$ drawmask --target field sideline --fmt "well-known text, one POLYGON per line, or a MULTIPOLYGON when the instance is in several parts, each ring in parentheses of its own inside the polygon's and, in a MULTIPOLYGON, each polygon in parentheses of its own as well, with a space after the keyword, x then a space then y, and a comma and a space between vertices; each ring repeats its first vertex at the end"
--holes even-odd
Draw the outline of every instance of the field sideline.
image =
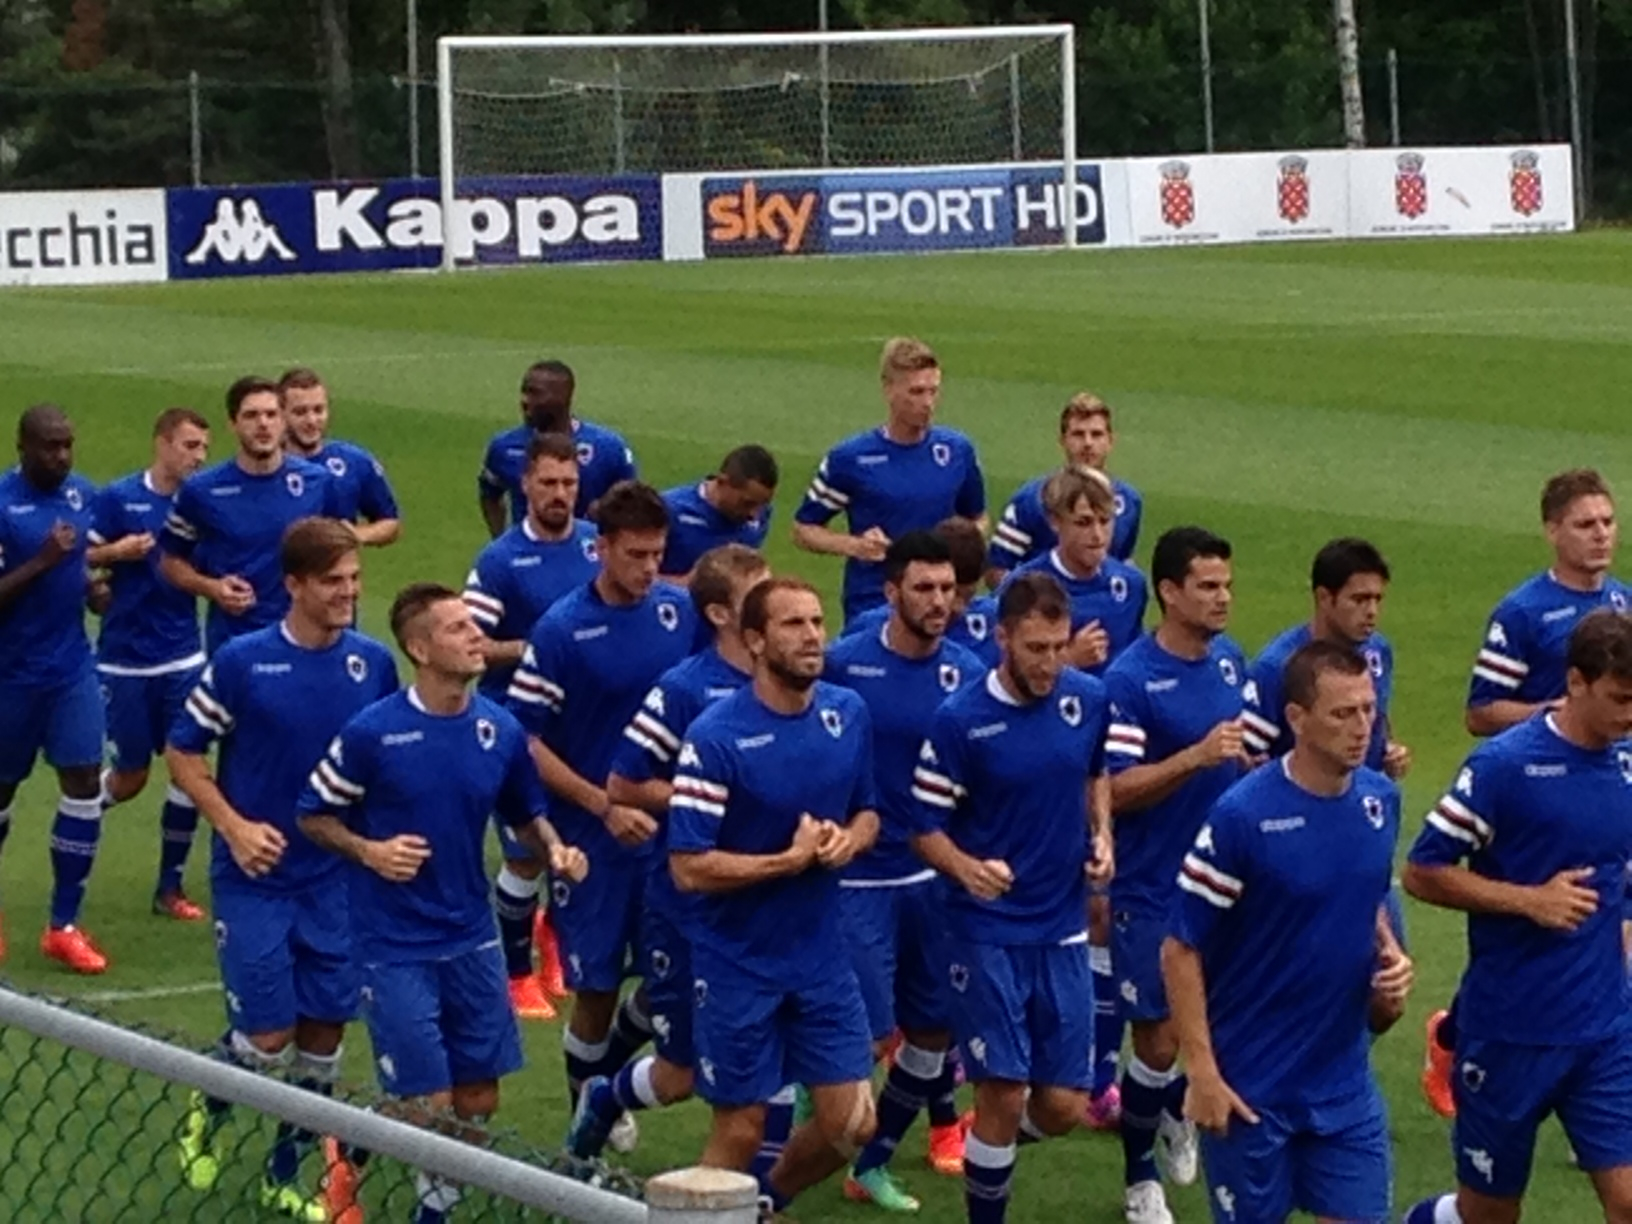
MULTIPOLYGON (((993 514, 1016 485, 1055 463, 1054 420, 1069 393, 1091 387, 1115 406, 1119 438, 1112 467, 1147 495, 1140 564, 1164 527, 1200 521, 1236 545, 1235 636, 1249 652, 1306 612, 1308 559, 1332 535, 1369 535, 1396 570, 1381 626, 1397 646, 1396 733, 1417 751, 1407 788, 1407 840, 1468 746, 1459 715, 1484 616, 1503 592, 1547 561, 1536 510, 1541 482, 1560 467, 1595 464, 1632 497, 1632 235, 1600 233, 1532 239, 573 268, 436 277, 297 278, 0 294, 0 418, 46 398, 64 404, 79 427, 79 469, 100 482, 144 464, 151 419, 166 404, 192 404, 218 422, 213 458, 230 455, 221 392, 237 374, 312 364, 332 386, 336 431, 383 458, 405 508, 403 543, 365 561, 364 627, 379 633, 392 591, 413 578, 459 584, 484 538, 473 483, 486 438, 515 421, 518 376, 533 358, 561 356, 578 370, 580 413, 625 431, 648 479, 662 488, 698 478, 735 443, 766 443, 784 466, 771 561, 820 581, 836 618, 838 564, 793 552, 786 527, 816 460, 832 441, 882 419, 875 362, 886 336, 916 333, 937 347, 947 371, 940 420, 973 435, 983 456, 993 514)), ((172 926, 146 914, 158 844, 156 790, 109 816, 84 919, 114 959, 106 978, 76 982, 47 967, 35 950, 47 891, 46 832, 54 789, 40 772, 25 786, 0 876, 10 947, 5 974, 27 987, 101 994, 105 1010, 209 1039, 222 1027, 209 929, 172 926)), ((1415 1092, 1423 1015, 1447 998, 1464 957, 1460 924, 1414 906, 1408 913, 1420 982, 1409 1020, 1376 1048, 1392 1108, 1400 1204, 1450 1184, 1446 1131, 1415 1092)), ((1011 1219, 1120 1221, 1120 1146, 1086 1133, 1024 1154, 1011 1219)), ((528 1025, 529 1068, 507 1084, 502 1122, 553 1148, 566 1121, 556 1027, 528 1025)), ((1544 1222, 1598 1218, 1585 1178, 1567 1168, 1561 1135, 1549 1127, 1537 1163, 1530 1214, 1544 1222)), ((694 1159, 706 1119, 695 1105, 674 1116, 649 1115, 634 1166, 644 1173, 694 1159)), ((961 1218, 960 1186, 924 1170, 920 1127, 897 1162, 934 1221, 961 1218)), ((832 1186, 799 1203, 800 1220, 865 1219, 832 1186)), ((348 1078, 371 1080, 360 1026, 349 1042, 348 1078)), ((1185 1224, 1207 1218, 1200 1190, 1171 1196, 1185 1224)), ((194 895, 205 896, 202 847, 189 865, 194 895)), ((17 1129, 15 1098, 0 1112, 0 1131, 17 1129)))

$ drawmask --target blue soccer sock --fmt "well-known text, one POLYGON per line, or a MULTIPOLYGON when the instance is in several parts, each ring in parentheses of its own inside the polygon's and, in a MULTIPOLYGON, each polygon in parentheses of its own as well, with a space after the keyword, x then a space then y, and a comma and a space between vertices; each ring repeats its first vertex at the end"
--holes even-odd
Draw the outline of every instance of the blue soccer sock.
POLYGON ((1406 1214, 1403 1219, 1403 1224, 1462 1224, 1462 1219, 1457 1208, 1455 1195, 1448 1194, 1418 1202, 1406 1214))
POLYGON ((538 906, 540 878, 526 879, 513 873, 507 863, 499 871, 495 883, 495 908, 508 976, 512 978, 525 977, 533 972, 533 928, 538 906))
POLYGON ((185 867, 192 845, 198 822, 198 813, 193 801, 172 784, 167 790, 161 813, 161 855, 156 893, 161 896, 181 891, 185 867))
POLYGON ((904 1042, 897 1052, 895 1062, 888 1072, 876 1108, 877 1125, 874 1137, 861 1152, 854 1165, 854 1173, 859 1175, 888 1164, 900 1142, 936 1087, 944 1068, 945 1056, 943 1051, 928 1051, 904 1042))
POLYGON ((928 1097, 927 1108, 931 1127, 938 1129, 957 1124, 959 1119, 956 1097, 961 1060, 959 1051, 955 1045, 945 1052, 942 1071, 928 1097))
POLYGON ((796 1088, 790 1085, 780 1090, 767 1102, 762 1142, 751 1163, 749 1171, 760 1184, 762 1193, 776 1201, 779 1197, 770 1188, 768 1179, 771 1170, 779 1159, 793 1128, 796 1088))
MULTIPOLYGON (((281 1122, 277 1127, 267 1169, 268 1179, 279 1186, 294 1182, 304 1157, 316 1146, 317 1138, 312 1132, 281 1122)), ((292 1083, 297 1087, 326 1096, 332 1096, 339 1069, 340 1053, 338 1049, 332 1054, 323 1056, 296 1049, 291 1070, 292 1083)))
POLYGON ((1093 977, 1095 1004, 1093 1097, 1101 1096, 1116 1083, 1124 1030, 1114 974, 1110 948, 1090 944, 1089 956, 1093 977))
POLYGON ((966 1138, 964 1160, 966 1205, 969 1224, 1002 1224, 1006 1217, 1016 1155, 1016 1146, 995 1147, 986 1143, 972 1133, 966 1138))
POLYGON ((627 996, 619 1003, 607 1044, 607 1050, 597 1069, 597 1073, 611 1078, 626 1066, 653 1037, 652 1022, 638 991, 627 996))
POLYGON ((77 922, 100 835, 102 806, 99 798, 77 799, 61 796, 51 832, 51 852, 54 880, 51 902, 50 925, 54 928, 70 927, 77 922))
POLYGON ((1159 1179, 1155 1159, 1155 1144, 1161 1116, 1168 1106, 1171 1086, 1182 1078, 1176 1067, 1161 1072, 1151 1069, 1135 1055, 1128 1060, 1122 1080, 1122 1122, 1120 1134, 1124 1151, 1125 1185, 1130 1186, 1159 1179))
POLYGON ((600 1073, 600 1069, 607 1055, 610 1042, 609 1038, 596 1043, 588 1042, 578 1037, 568 1027, 563 1034, 563 1048, 570 1103, 575 1108, 578 1097, 584 1082, 600 1073))

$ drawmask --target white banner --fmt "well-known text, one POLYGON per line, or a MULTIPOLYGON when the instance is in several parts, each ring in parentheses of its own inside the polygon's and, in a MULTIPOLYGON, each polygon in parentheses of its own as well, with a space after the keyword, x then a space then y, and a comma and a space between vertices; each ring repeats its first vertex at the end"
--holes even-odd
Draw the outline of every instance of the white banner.
POLYGON ((1235 154, 1170 158, 1131 159, 1125 163, 1132 246, 1232 243, 1341 238, 1348 234, 1349 184, 1346 152, 1337 150, 1316 150, 1304 152, 1235 154))
POLYGON ((0 194, 0 285, 64 285, 164 281, 168 274, 166 192, 161 189, 0 194))
POLYGON ((1574 205, 1571 151, 1568 145, 1537 145, 1524 147, 1380 149, 1349 153, 1350 193, 1350 235, 1355 238, 1555 232, 1574 229, 1574 205))

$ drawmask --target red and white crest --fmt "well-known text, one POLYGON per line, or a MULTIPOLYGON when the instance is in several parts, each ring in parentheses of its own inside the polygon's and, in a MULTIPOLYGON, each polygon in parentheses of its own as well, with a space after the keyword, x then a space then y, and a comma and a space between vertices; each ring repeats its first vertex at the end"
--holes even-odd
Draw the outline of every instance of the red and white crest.
POLYGON ((1518 150, 1510 156, 1511 167, 1509 175, 1511 207, 1517 213, 1527 218, 1540 211, 1544 202, 1543 185, 1539 154, 1531 150, 1518 150))
POLYGON ((1306 219, 1310 211, 1310 182, 1307 171, 1308 163, 1307 158, 1294 154, 1283 158, 1278 162, 1279 172, 1277 184, 1277 210, 1280 216, 1289 223, 1295 224, 1306 219))
POLYGON ((1401 154, 1396 160, 1395 202, 1398 213, 1409 219, 1419 218, 1427 212, 1429 203, 1428 184, 1425 168, 1425 158, 1419 153, 1410 152, 1401 154))
POLYGON ((1161 179, 1159 193, 1162 221, 1176 229, 1182 229, 1195 221, 1196 205, 1193 185, 1190 180, 1190 166, 1184 161, 1175 160, 1164 163, 1159 168, 1161 179))

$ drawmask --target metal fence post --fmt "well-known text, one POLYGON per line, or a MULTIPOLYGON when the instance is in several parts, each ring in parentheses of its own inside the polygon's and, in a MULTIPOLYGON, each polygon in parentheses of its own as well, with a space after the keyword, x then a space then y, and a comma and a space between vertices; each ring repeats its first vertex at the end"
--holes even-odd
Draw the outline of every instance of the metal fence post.
POLYGON ((755 1224, 759 1217, 757 1184, 753 1178, 739 1172, 704 1168, 689 1168, 659 1175, 648 1180, 644 1189, 649 1224, 755 1224))
POLYGON ((1399 64, 1397 49, 1390 47, 1387 53, 1388 94, 1389 98, 1391 142, 1394 147, 1399 147, 1402 142, 1398 70, 1399 64))
POLYGON ((199 74, 196 70, 190 70, 188 76, 191 184, 195 188, 202 185, 202 143, 201 90, 199 74))

